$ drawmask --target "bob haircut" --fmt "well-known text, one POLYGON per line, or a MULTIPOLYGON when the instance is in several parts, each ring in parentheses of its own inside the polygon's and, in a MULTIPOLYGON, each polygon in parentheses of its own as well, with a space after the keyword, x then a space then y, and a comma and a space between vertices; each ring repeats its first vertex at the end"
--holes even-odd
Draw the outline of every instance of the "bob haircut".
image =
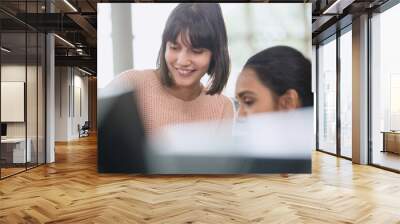
POLYGON ((303 56, 303 54, 293 48, 285 46, 276 46, 264 50, 249 58, 244 67, 245 68, 250 68, 254 70, 262 84, 273 91, 278 96, 283 95, 287 90, 292 89, 296 90, 300 97, 301 103, 301 107, 313 106, 313 94, 311 90, 311 64, 309 60, 303 56))
MULTIPOLYGON (((209 74, 211 83, 206 93, 212 95, 221 93, 227 83, 230 71, 230 61, 227 44, 227 34, 221 9, 219 5, 215 3, 181 3, 172 11, 166 23, 162 36, 162 42, 159 53, 157 63, 157 68, 160 72, 163 85, 170 87, 174 85, 173 80, 170 75, 165 59, 166 46, 167 42, 171 42, 175 43, 179 34, 185 34, 189 37, 190 41, 191 47, 196 48, 204 48, 213 52, 207 73, 209 74)), ((189 40, 182 40, 187 43, 189 40)))

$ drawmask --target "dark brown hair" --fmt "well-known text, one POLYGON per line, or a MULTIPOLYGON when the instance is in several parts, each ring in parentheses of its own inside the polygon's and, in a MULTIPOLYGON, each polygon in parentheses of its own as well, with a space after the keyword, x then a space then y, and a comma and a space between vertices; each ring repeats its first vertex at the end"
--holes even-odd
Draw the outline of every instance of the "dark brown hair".
POLYGON ((204 48, 210 50, 212 53, 210 64, 207 72, 211 78, 211 84, 207 92, 210 95, 222 93, 221 92, 227 83, 230 71, 230 60, 228 52, 226 30, 220 6, 215 3, 181 3, 173 10, 168 19, 162 35, 162 42, 159 53, 157 63, 157 67, 161 74, 161 79, 163 84, 170 87, 174 85, 172 78, 170 77, 168 68, 165 60, 166 42, 175 42, 179 34, 188 34, 192 48, 204 48))
POLYGON ((249 58, 244 67, 245 68, 250 68, 254 70, 262 84, 273 91, 278 96, 283 95, 287 90, 292 89, 296 90, 300 97, 302 105, 300 106, 304 107, 313 106, 313 94, 311 88, 311 62, 303 56, 303 54, 293 48, 285 46, 276 46, 264 50, 249 58))

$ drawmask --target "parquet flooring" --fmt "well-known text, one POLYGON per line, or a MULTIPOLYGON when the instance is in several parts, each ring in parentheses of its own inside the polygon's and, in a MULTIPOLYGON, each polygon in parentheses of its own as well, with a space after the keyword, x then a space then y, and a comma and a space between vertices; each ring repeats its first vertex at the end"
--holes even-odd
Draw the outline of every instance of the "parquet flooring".
POLYGON ((96 138, 90 137, 82 140, 56 146, 56 163, 42 166, 0 181, 0 223, 374 223, 400 223, 400 175, 369 166, 354 165, 349 161, 318 152, 313 152, 313 173, 309 175, 291 175, 287 178, 277 175, 264 175, 194 176, 149 176, 112 174, 97 174, 96 169, 96 138))
POLYGON ((25 167, 21 168, 1 168, 1 173, 2 177, 6 177, 11 175, 25 170, 25 167))

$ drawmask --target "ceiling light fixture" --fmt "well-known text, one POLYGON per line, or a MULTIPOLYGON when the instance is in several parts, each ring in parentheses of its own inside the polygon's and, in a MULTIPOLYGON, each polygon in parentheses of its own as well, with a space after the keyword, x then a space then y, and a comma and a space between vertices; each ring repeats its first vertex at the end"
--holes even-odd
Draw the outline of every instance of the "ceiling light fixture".
POLYGON ((60 36, 56 34, 53 35, 65 43, 73 48, 75 48, 75 45, 74 45, 70 42, 60 36))
POLYGON ((84 73, 90 76, 92 76, 92 74, 87 71, 82 69, 78 67, 78 71, 79 70, 84 73))
POLYGON ((69 0, 64 0, 64 1, 73 11, 78 12, 78 10, 69 2, 67 1, 69 0))
POLYGON ((78 54, 79 55, 84 55, 84 53, 83 49, 79 48, 77 48, 76 51, 78 54))
POLYGON ((322 14, 326 15, 329 14, 342 14, 344 9, 354 2, 356 0, 337 0, 331 4, 328 8, 324 10, 322 14))
POLYGON ((3 51, 7 53, 10 53, 12 51, 4 47, 1 47, 1 51, 3 51))

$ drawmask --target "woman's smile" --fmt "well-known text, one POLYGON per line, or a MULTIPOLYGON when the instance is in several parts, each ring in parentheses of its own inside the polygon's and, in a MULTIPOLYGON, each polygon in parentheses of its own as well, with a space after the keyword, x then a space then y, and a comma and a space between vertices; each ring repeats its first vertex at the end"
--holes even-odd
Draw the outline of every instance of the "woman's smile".
POLYGON ((184 77, 188 77, 192 75, 196 70, 195 69, 181 68, 177 68, 175 67, 176 70, 179 74, 180 75, 184 77))
POLYGON ((174 81, 175 85, 179 87, 192 88, 190 87, 197 86, 200 82, 200 80, 208 71, 212 55, 211 51, 209 49, 199 48, 193 48, 190 43, 189 36, 186 32, 182 34, 179 34, 175 41, 168 41, 166 46, 165 59, 167 66, 170 72, 171 77, 174 81))

